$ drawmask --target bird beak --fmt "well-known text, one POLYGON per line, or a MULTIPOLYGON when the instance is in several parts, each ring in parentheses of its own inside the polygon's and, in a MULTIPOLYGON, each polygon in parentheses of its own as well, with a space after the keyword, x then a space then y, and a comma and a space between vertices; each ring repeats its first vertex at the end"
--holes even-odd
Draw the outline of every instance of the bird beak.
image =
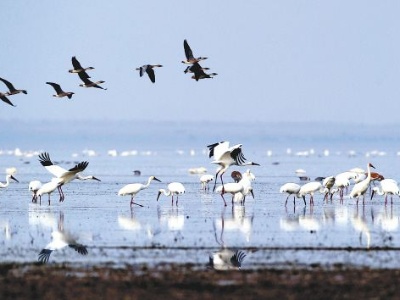
POLYGON ((161 192, 158 192, 157 198, 157 202, 158 201, 161 194, 161 192))
POLYGON ((162 181, 154 177, 153 180, 160 182, 162 181))
POLYGON ((11 175, 11 177, 10 178, 19 183, 19 182, 16 178, 11 175))
POLYGON ((101 180, 93 176, 93 178, 92 179, 97 181, 101 181, 101 180))
POLYGON ((256 163, 253 162, 252 165, 260 166, 260 164, 256 163))
POLYGON ((253 190, 250 190, 253 200, 254 198, 254 194, 253 190))
POLYGON ((370 162, 369 166, 375 169, 375 168, 370 162))

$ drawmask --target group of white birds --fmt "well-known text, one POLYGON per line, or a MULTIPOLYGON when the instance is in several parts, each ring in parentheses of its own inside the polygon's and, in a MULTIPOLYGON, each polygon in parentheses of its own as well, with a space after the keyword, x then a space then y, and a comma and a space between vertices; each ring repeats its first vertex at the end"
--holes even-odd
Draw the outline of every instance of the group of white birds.
POLYGON ((370 189, 371 184, 377 181, 380 183, 380 187, 373 187, 371 193, 371 199, 373 198, 374 194, 385 195, 385 206, 387 203, 387 199, 390 194, 391 198, 391 203, 393 203, 393 195, 397 195, 400 199, 400 192, 397 181, 393 179, 385 179, 380 173, 371 172, 371 168, 375 168, 371 163, 367 163, 367 171, 359 168, 355 168, 338 174, 335 176, 331 176, 314 181, 308 182, 301 186, 299 184, 291 182, 285 184, 280 187, 280 192, 289 194, 288 195, 284 204, 287 205, 288 198, 292 195, 295 204, 295 198, 302 198, 306 206, 306 195, 310 195, 309 204, 314 205, 314 194, 319 193, 324 194, 324 199, 330 198, 332 201, 332 198, 335 193, 339 193, 339 198, 341 202, 343 202, 345 190, 349 188, 351 184, 354 184, 348 196, 351 199, 356 199, 358 205, 359 198, 362 197, 363 203, 364 204, 366 192, 370 189))

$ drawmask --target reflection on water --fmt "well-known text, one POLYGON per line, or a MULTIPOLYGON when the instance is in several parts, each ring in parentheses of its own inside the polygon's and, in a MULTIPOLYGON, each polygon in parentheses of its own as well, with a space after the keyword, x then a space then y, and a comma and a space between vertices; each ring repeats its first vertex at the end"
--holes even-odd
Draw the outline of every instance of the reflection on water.
POLYGON ((46 247, 41 250, 38 256, 38 261, 42 263, 48 263, 51 253, 56 250, 60 250, 67 246, 73 249, 82 255, 88 255, 87 247, 77 242, 78 237, 64 229, 64 215, 61 211, 59 215, 58 225, 56 229, 51 232, 52 241, 46 245, 46 247))
POLYGON ((215 219, 215 225, 217 229, 222 231, 222 228, 227 231, 233 231, 240 232, 245 238, 247 242, 250 242, 252 231, 254 215, 246 216, 245 206, 241 205, 236 205, 232 205, 231 214, 228 218, 227 211, 229 211, 229 208, 224 207, 223 211, 220 218, 215 219))
POLYGON ((184 229, 185 221, 184 213, 184 209, 180 207, 171 207, 167 208, 158 206, 157 208, 158 216, 160 227, 167 227, 168 231, 181 231, 184 229))
POLYGON ((217 270, 239 270, 246 255, 245 251, 237 249, 229 249, 224 240, 224 234, 225 230, 238 230, 244 233, 248 242, 250 240, 250 236, 253 220, 253 216, 249 217, 245 217, 245 207, 241 205, 233 205, 232 210, 232 216, 228 218, 225 217, 226 209, 224 208, 221 215, 221 218, 217 219, 213 222, 214 234, 215 240, 220 247, 218 251, 213 252, 209 257, 209 262, 208 266, 217 270), (218 230, 220 230, 220 234, 218 236, 218 230))
POLYGON ((0 220, 0 229, 2 232, 5 239, 6 240, 10 240, 12 236, 12 235, 9 222, 8 220, 0 220))

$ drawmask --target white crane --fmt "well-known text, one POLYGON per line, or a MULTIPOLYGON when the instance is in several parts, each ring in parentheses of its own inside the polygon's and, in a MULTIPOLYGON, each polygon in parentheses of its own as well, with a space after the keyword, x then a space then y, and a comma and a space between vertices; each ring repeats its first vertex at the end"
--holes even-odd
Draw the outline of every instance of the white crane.
MULTIPOLYGON (((285 207, 287 204, 288 198, 292 195, 294 195, 294 205, 295 203, 295 199, 300 190, 301 186, 300 185, 295 183, 290 182, 285 184, 280 187, 280 193, 287 193, 288 195, 285 202, 285 207)), ((306 205, 305 199, 303 199, 305 204, 306 205)))
POLYGON ((211 163, 220 165, 216 172, 214 186, 213 191, 215 191, 218 176, 219 174, 221 181, 222 186, 223 182, 222 176, 231 165, 245 166, 248 165, 259 165, 258 163, 252 162, 248 162, 244 156, 242 152, 242 144, 238 144, 230 147, 228 141, 222 141, 224 142, 215 143, 207 146, 209 150, 209 158, 214 157, 214 159, 211 163))
POLYGON ((29 182, 29 191, 33 192, 32 193, 32 202, 36 202, 37 196, 36 197, 37 192, 42 186, 42 185, 41 181, 35 180, 29 182))
POLYGON ((84 176, 77 174, 85 170, 89 163, 90 162, 84 161, 80 162, 72 168, 67 170, 57 165, 53 164, 48 153, 44 152, 39 155, 39 162, 54 176, 59 179, 58 183, 59 183, 58 189, 60 196, 60 202, 64 201, 64 194, 62 190, 62 186, 70 182, 75 179, 84 180, 93 180, 100 181, 99 179, 91 175, 89 176, 84 176))
POLYGON ((167 190, 163 189, 160 189, 157 196, 157 201, 158 201, 160 196, 162 193, 166 196, 172 196, 172 204, 173 206, 174 199, 174 195, 176 195, 176 207, 178 204, 178 196, 185 193, 185 188, 182 183, 178 182, 171 182, 173 183, 169 183, 167 187, 167 190))
POLYGON ((322 184, 321 183, 316 181, 312 181, 305 184, 300 188, 298 195, 303 198, 303 199, 306 204, 305 199, 305 195, 309 194, 310 196, 310 205, 313 204, 314 204, 314 195, 317 191, 321 193, 323 192, 322 184))
POLYGON ((357 198, 357 205, 360 196, 363 196, 363 203, 364 205, 364 200, 366 191, 367 191, 371 181, 371 172, 370 168, 376 168, 370 163, 368 163, 367 166, 368 174, 366 178, 362 181, 357 183, 354 185, 352 190, 350 193, 350 198, 357 198))
POLYGON ((225 200, 223 195, 226 193, 230 193, 232 196, 232 202, 233 204, 235 198, 238 201, 243 201, 245 196, 249 193, 251 193, 251 194, 254 199, 254 195, 253 190, 251 186, 247 186, 245 187, 242 183, 238 182, 239 183, 233 182, 231 182, 217 187, 215 191, 216 193, 220 193, 221 196, 224 202, 224 205, 227 206, 227 204, 225 200), (235 197, 236 194, 241 194, 243 195, 239 195, 235 197))
POLYGON ((395 180, 391 179, 385 179, 381 181, 380 182, 380 188, 375 186, 372 190, 371 197, 371 201, 375 193, 379 195, 385 195, 385 206, 387 203, 387 198, 390 193, 391 197, 391 203, 393 203, 393 195, 397 195, 400 199, 400 191, 398 185, 398 184, 395 180))
POLYGON ((205 191, 209 189, 209 184, 208 186, 209 182, 210 182, 214 180, 214 176, 210 174, 205 174, 200 177, 200 182, 203 190, 205 190, 205 191))
POLYGON ((8 187, 10 183, 10 179, 15 180, 13 181, 20 182, 11 174, 7 174, 6 177, 6 183, 1 183, 0 181, 0 188, 4 188, 8 187))
POLYGON ((134 204, 143 207, 143 205, 134 202, 134 198, 140 191, 148 188, 151 182, 151 181, 156 180, 154 181, 162 182, 154 176, 150 176, 146 184, 139 183, 135 183, 126 185, 119 190, 118 195, 121 196, 127 195, 131 195, 131 200, 130 204, 131 206, 134 204))
POLYGON ((59 178, 54 178, 49 182, 44 184, 36 191, 35 195, 32 200, 33 201, 34 199, 36 203, 39 196, 39 202, 41 205, 41 198, 43 194, 48 194, 48 203, 50 206, 50 197, 51 193, 55 191, 57 189, 62 185, 59 178))

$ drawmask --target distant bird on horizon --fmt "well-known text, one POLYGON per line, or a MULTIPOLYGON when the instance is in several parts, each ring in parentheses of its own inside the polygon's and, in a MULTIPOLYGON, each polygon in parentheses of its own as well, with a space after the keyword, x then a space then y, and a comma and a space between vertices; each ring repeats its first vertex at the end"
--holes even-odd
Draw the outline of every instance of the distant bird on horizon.
POLYGON ((6 85, 9 90, 10 91, 4 94, 8 96, 14 95, 20 93, 28 94, 26 90, 19 89, 15 89, 13 85, 13 84, 6 80, 2 78, 0 78, 1 81, 6 85))
POLYGON ((185 61, 182 61, 182 63, 187 64, 192 64, 200 61, 203 60, 207 59, 207 57, 199 57, 195 58, 191 49, 186 39, 184 41, 184 47, 186 59, 185 61))
POLYGON ((95 67, 89 67, 83 68, 80 63, 76 58, 76 56, 74 56, 73 55, 72 60, 73 69, 71 69, 70 68, 69 73, 84 73, 83 76, 87 77, 85 78, 90 78, 90 77, 86 72, 86 71, 95 69, 93 68, 95 67))
POLYGON ((155 74, 153 69, 156 67, 163 67, 163 66, 159 64, 153 65, 147 64, 135 69, 139 71, 140 78, 141 77, 145 74, 143 73, 147 73, 150 79, 154 84, 155 82, 155 74))
POLYGON ((73 94, 76 94, 73 92, 64 92, 60 86, 59 84, 51 82, 46 82, 46 84, 48 84, 52 86, 56 92, 56 94, 52 96, 55 97, 59 97, 57 98, 68 97, 70 99, 71 99, 73 94))
POLYGON ((4 102, 10 105, 15 107, 15 105, 7 98, 5 93, 1 93, 0 91, 0 99, 4 102))
POLYGON ((101 80, 101 81, 93 82, 87 78, 89 78, 89 77, 85 71, 81 71, 83 72, 79 72, 78 75, 83 82, 83 84, 78 85, 82 87, 88 87, 86 88, 93 87, 105 90, 107 90, 107 88, 104 88, 98 85, 103 83, 106 82, 101 80))

